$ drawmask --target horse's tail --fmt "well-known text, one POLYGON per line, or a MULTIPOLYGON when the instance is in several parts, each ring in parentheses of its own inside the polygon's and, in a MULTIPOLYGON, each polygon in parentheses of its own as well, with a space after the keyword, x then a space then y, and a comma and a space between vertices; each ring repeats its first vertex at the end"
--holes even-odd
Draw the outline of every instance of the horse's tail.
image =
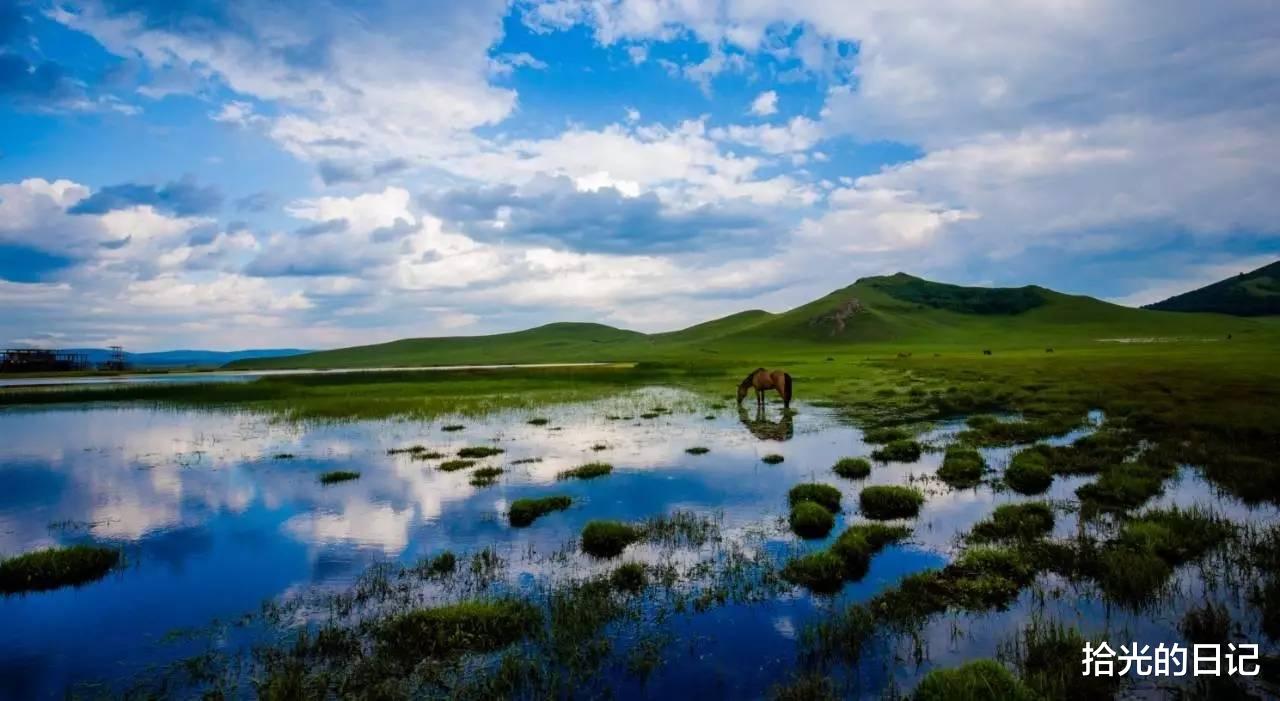
POLYGON ((788 373, 784 373, 784 386, 783 397, 785 406, 789 406, 792 398, 793 384, 792 378, 788 373))

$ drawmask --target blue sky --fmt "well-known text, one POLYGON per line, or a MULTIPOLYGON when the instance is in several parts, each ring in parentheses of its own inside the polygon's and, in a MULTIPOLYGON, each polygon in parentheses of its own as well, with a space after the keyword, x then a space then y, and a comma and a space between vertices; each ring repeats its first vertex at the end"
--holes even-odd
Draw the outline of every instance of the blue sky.
POLYGON ((69 346, 123 344, 134 350, 186 347, 339 346, 414 336, 488 333, 561 320, 597 321, 640 330, 668 330, 748 308, 783 310, 869 275, 899 271, 968 285, 1043 285, 1129 304, 1149 302, 1273 260, 1280 254, 1280 138, 1280 14, 1250 0, 1203 4, 1088 1, 1069 3, 894 2, 603 0, 328 3, 184 0, 0 1, 0 342, 69 346))

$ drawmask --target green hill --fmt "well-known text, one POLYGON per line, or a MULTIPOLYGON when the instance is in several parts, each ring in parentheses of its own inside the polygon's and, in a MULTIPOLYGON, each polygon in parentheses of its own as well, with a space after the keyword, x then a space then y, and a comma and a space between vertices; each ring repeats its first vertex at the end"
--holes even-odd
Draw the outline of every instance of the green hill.
POLYGON ((899 273, 865 278, 814 301, 777 315, 759 309, 742 312, 673 332, 646 334, 590 323, 555 323, 523 331, 494 335, 411 339, 279 358, 252 359, 228 364, 228 368, 354 367, 657 360, 670 361, 697 358, 775 358, 781 353, 834 353, 842 349, 883 347, 887 350, 963 348, 968 350, 1083 346, 1175 339, 1192 340, 1223 339, 1229 334, 1249 334, 1269 327, 1262 322, 1211 314, 1186 314, 1128 308, 1088 297, 1068 295, 1035 286, 1012 288, 978 288, 937 283, 899 273))
POLYGON ((1240 316, 1257 316, 1280 315, 1280 260, 1250 272, 1241 274, 1146 306, 1145 309, 1182 312, 1210 312, 1240 316))

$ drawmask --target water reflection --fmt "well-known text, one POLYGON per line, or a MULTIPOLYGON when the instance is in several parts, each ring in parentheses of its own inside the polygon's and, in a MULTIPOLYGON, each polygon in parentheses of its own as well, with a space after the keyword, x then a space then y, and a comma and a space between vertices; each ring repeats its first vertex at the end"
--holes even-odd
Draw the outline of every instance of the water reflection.
MULTIPOLYGON (((847 507, 831 537, 860 518, 855 507, 859 490, 869 484, 916 484, 930 495, 914 525, 913 543, 889 548, 874 560, 866 578, 843 589, 836 602, 866 600, 910 573, 944 564, 956 547, 956 536, 989 514, 994 505, 1027 498, 987 486, 954 491, 933 477, 943 456, 929 451, 915 464, 877 464, 866 480, 840 480, 829 471, 838 458, 870 454, 860 432, 824 409, 799 404, 794 412, 719 411, 708 421, 706 404, 689 393, 649 388, 597 402, 539 409, 546 426, 528 423, 536 414, 512 410, 480 418, 445 417, 436 422, 390 420, 327 424, 280 424, 251 414, 207 413, 132 407, 95 407, 70 410, 0 411, 0 557, 50 545, 90 540, 122 546, 129 565, 105 579, 82 588, 0 599, 0 698, 60 697, 71 682, 125 677, 189 651, 155 644, 169 631, 253 612, 262 601, 311 586, 345 587, 373 562, 409 561, 447 549, 463 553, 492 545, 511 562, 510 578, 518 582, 548 576, 548 565, 527 553, 550 553, 572 540, 590 518, 637 520, 680 508, 722 515, 724 530, 735 535, 785 518, 787 490, 798 481, 821 480, 841 489, 847 507), (417 444, 449 456, 468 445, 494 445, 505 452, 481 462, 506 470, 494 487, 472 487, 467 471, 441 472, 436 461, 387 451, 417 444), (510 529, 502 516, 512 499, 551 493, 570 494, 575 506, 542 518, 533 529, 510 529), (616 468, 610 477, 588 481, 556 481, 557 472, 591 461, 606 461, 616 468), (328 469, 360 471, 359 480, 325 487, 316 478, 328 469), (785 463, 765 466, 760 456, 784 451, 785 463), (443 432, 442 424, 465 423, 462 432, 443 432), (704 456, 684 452, 695 445, 711 448, 704 456)), ((793 666, 796 631, 831 603, 797 593, 760 606, 733 605, 674 622, 674 638, 700 641, 697 655, 667 666, 642 689, 621 681, 620 697, 701 690, 718 695, 752 695, 787 676, 793 666)), ((1189 469, 1167 488, 1159 503, 1208 503, 1242 518, 1276 519, 1275 509, 1250 509, 1222 498, 1189 469)), ((994 623, 972 622, 976 642, 953 654, 992 654, 990 641, 1017 627, 1022 612, 994 623)), ((770 531, 768 549, 781 557, 790 550, 823 547, 823 541, 800 544, 784 533, 770 531)), ((1058 479, 1046 497, 1067 503, 1086 478, 1058 479)), ((923 440, 941 444, 963 427, 958 421, 939 424, 923 440)), ((1013 448, 983 450, 997 475, 1007 464, 1013 448)), ((609 567, 583 558, 563 565, 580 574, 609 567)), ((1063 514, 1054 533, 1063 537, 1076 529, 1075 515, 1063 514)), ((629 557, 653 557, 648 546, 636 546, 629 557)), ((931 623, 932 645, 950 650, 931 623)), ((867 679, 884 681, 883 669, 867 679)), ((1070 441, 1090 428, 1055 441, 1070 441)))
POLYGON ((752 435, 761 440, 784 441, 790 440, 794 435, 794 410, 782 409, 777 420, 773 421, 768 418, 764 407, 757 407, 753 418, 749 418, 748 410, 740 404, 738 410, 739 421, 749 430, 752 435))

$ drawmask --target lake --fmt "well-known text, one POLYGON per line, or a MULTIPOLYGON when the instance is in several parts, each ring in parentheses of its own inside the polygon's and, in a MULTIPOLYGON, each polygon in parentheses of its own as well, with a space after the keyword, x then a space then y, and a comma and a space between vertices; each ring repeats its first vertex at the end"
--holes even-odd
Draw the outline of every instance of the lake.
MULTIPOLYGON (((377 563, 409 564, 449 549, 462 557, 492 547, 503 562, 495 588, 521 592, 615 566, 580 554, 573 544, 586 521, 603 518, 634 521, 684 510, 712 518, 723 543, 665 546, 645 542, 629 548, 624 559, 690 565, 733 544, 773 563, 828 544, 844 526, 862 520, 856 508, 860 488, 874 484, 915 484, 928 494, 909 539, 876 555, 866 576, 829 598, 786 585, 667 615, 658 626, 618 629, 618 648, 661 639, 659 662, 641 679, 620 663, 604 667, 604 683, 622 698, 757 696, 791 677, 803 628, 849 602, 866 600, 912 573, 942 566, 955 557, 961 535, 1002 503, 1029 499, 988 485, 954 490, 933 478, 943 456, 927 451, 918 462, 877 464, 865 480, 840 479, 830 469, 839 458, 870 454, 861 431, 834 410, 799 403, 792 417, 772 405, 764 414, 715 405, 684 391, 654 387, 586 403, 423 421, 282 422, 248 412, 159 409, 119 405, 0 410, 0 557, 58 544, 97 542, 122 548, 126 566, 87 586, 0 598, 0 698, 53 698, 97 682, 117 691, 173 663, 212 649, 231 655, 262 639, 264 623, 252 619, 267 601, 288 602, 349 590, 377 563), (839 487, 846 506, 829 538, 803 542, 787 530, 787 490, 812 479, 839 487), (492 445, 505 451, 480 463, 506 469, 493 486, 472 486, 468 470, 442 471, 436 461, 389 451, 416 445, 450 456, 465 446, 492 445), (504 515, 513 499, 552 493, 572 495, 573 507, 543 517, 527 528, 511 528, 504 515), (560 471, 597 460, 613 464, 613 474, 590 480, 556 481, 560 471), (326 486, 317 477, 334 469, 360 472, 360 479, 326 486), (771 452, 786 457, 779 465, 761 462, 771 452), (696 445, 711 449, 702 456, 685 452, 696 445)), ((1095 589, 1044 575, 1007 611, 936 616, 909 647, 887 642, 863 657, 853 687, 859 695, 877 699, 888 688, 910 688, 928 669, 995 654, 1034 616, 1053 616, 1119 640, 1175 641, 1180 612, 1201 601, 1206 581, 1194 566, 1179 569, 1170 600, 1158 612, 1125 611, 1104 603, 1095 589)), ((1218 492, 1185 468, 1153 504, 1203 505, 1246 524, 1275 522, 1274 507, 1248 507, 1218 492)), ((1059 477, 1044 498, 1060 507, 1053 535, 1066 539, 1082 527, 1073 511, 1074 491, 1093 477, 1059 477)), ((959 420, 934 424, 921 438, 927 444, 944 445, 964 424, 959 420)), ((1004 469, 1014 448, 983 449, 996 473, 1004 469)), ((1090 426, 1051 441, 1062 445, 1092 430, 1090 426)), ((428 587, 415 595, 428 603, 444 593, 428 587)), ((303 608, 298 623, 317 620, 317 609, 303 608)))

